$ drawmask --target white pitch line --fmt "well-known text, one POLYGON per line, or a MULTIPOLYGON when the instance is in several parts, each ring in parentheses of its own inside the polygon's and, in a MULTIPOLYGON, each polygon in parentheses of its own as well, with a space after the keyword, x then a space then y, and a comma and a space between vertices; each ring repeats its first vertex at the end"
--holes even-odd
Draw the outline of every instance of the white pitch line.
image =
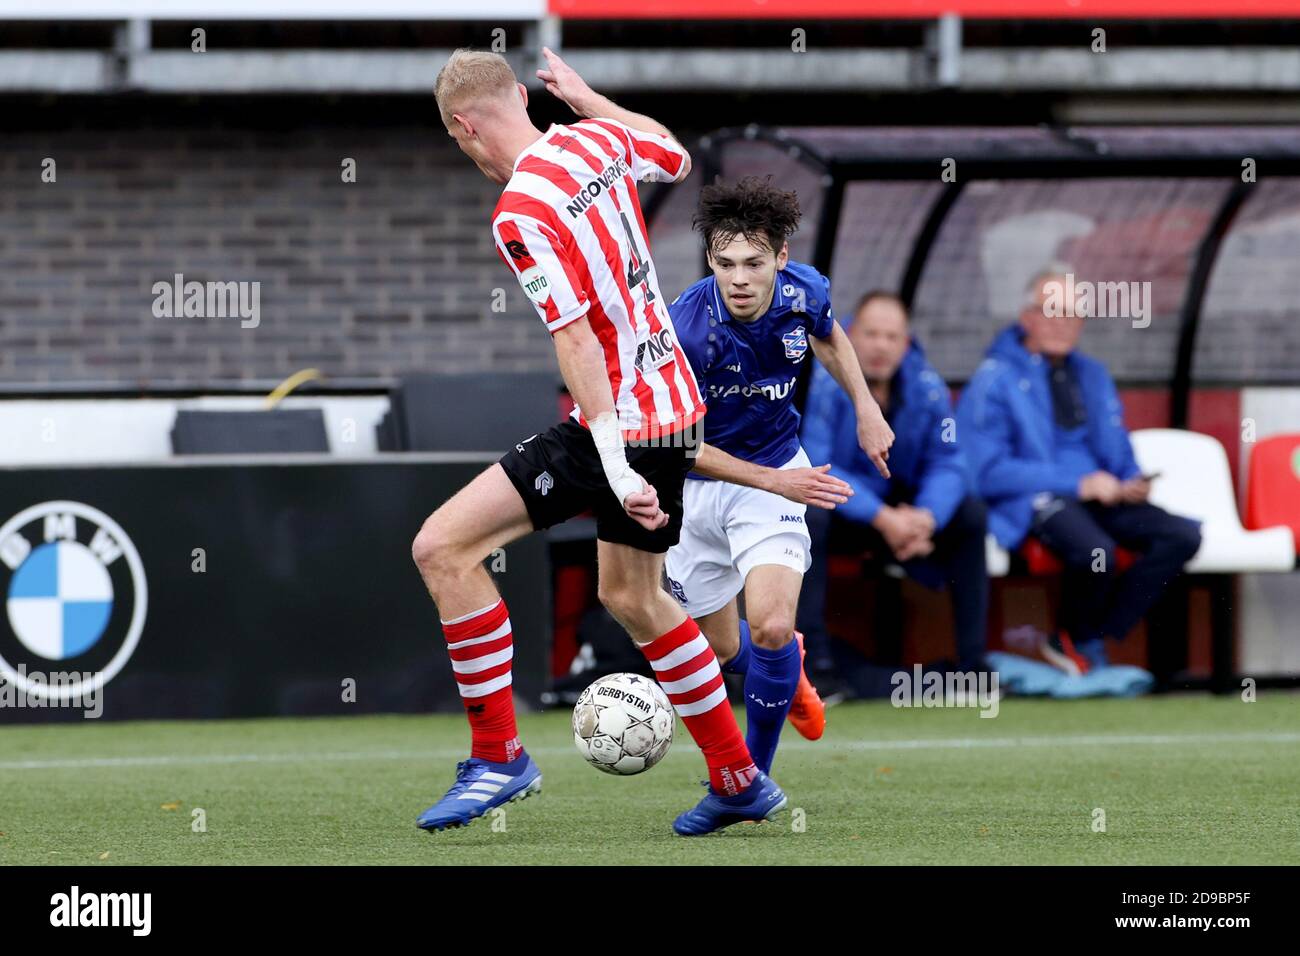
MULTIPOLYGON (((1281 744, 1300 743, 1300 733, 1247 732, 1218 734, 1079 735, 985 738, 927 738, 878 741, 788 742, 782 744, 782 749, 804 751, 863 751, 969 749, 1007 749, 1025 747, 1106 746, 1188 744, 1228 744, 1250 742, 1281 744)), ((464 759, 464 750, 385 750, 306 753, 255 753, 200 755, 171 755, 0 761, 0 770, 31 770, 194 766, 263 763, 267 764, 380 760, 403 760, 464 759)), ((528 748, 530 753, 540 756, 568 755, 575 752, 572 747, 550 747, 528 748)))

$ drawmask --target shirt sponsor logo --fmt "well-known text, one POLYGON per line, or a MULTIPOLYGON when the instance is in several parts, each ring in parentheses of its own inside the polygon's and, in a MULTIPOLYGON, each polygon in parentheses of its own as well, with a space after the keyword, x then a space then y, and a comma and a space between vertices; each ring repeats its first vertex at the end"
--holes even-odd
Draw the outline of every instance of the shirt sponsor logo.
POLYGON ((525 293, 530 300, 539 305, 545 303, 550 296, 549 283, 541 267, 535 265, 520 273, 519 280, 525 293))
POLYGON ((791 395, 797 378, 792 376, 788 381, 772 384, 754 385, 750 384, 744 385, 734 384, 726 386, 709 385, 709 394, 711 399, 719 399, 739 395, 743 397, 762 397, 772 401, 784 400, 791 395))
POLYGON ((621 158, 615 160, 594 179, 582 187, 571 199, 564 209, 574 219, 581 217, 599 196, 610 189, 616 181, 629 174, 631 169, 621 158))
POLYGON ((650 335, 648 339, 637 344, 635 363, 637 369, 643 373, 650 370, 659 368, 673 361, 675 357, 675 343, 670 329, 664 328, 659 331, 650 335))

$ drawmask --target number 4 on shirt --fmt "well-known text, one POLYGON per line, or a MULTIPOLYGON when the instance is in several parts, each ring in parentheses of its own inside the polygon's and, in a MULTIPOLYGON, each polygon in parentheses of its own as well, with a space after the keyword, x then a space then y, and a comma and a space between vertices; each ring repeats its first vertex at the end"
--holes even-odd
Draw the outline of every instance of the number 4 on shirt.
POLYGON ((639 284, 643 285, 643 293, 647 303, 653 302, 656 298, 647 281, 651 268, 651 263, 648 257, 642 256, 633 231, 625 212, 620 212, 620 217, 624 226, 632 252, 632 258, 628 266, 627 278, 629 289, 639 284))

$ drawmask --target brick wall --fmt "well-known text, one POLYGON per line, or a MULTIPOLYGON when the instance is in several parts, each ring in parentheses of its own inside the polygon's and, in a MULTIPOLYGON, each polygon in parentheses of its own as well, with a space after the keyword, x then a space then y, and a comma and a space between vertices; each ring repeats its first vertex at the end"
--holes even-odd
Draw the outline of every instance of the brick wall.
MULTIPOLYGON (((446 138, 429 101, 404 99, 194 101, 120 98, 31 104, 9 116, 0 158, 0 383, 111 382, 184 385, 235 379, 276 380, 311 365, 334 377, 390 377, 410 371, 555 370, 547 333, 491 246, 487 217, 499 193, 446 138), (260 281, 261 326, 242 329, 239 318, 155 318, 153 285, 181 272, 187 281, 260 281), (343 158, 357 160, 357 182, 341 182, 343 158), (57 162, 57 183, 40 182, 45 157, 57 162)), ((1018 245, 993 242, 1013 219, 1041 231, 1043 216, 1088 217, 1090 227, 1039 245, 1076 262, 1086 278, 1153 280, 1158 305, 1152 328, 1138 331, 1116 322, 1089 331, 1083 343, 1124 381, 1166 380, 1172 371, 1181 300, 1192 252, 1225 184, 1169 181, 1153 191, 1139 182, 969 188, 933 250, 916 303, 915 323, 940 371, 956 381, 970 376, 995 329, 1013 317, 1020 284, 1018 245)), ((1195 367, 1202 379, 1300 381, 1295 250, 1300 247, 1300 183, 1260 184, 1225 244, 1209 287, 1195 367)), ((934 186, 930 184, 867 184, 850 188, 843 231, 832 278, 841 316, 863 288, 896 283, 934 186)), ((699 250, 688 224, 700 183, 674 189, 654 237, 661 288, 670 299, 700 274, 699 250)), ((758 150, 738 172, 770 171, 801 194, 807 217, 791 251, 810 256, 819 197, 818 179, 779 152, 758 150)), ((690 114, 662 115, 684 139, 721 124, 713 117, 690 114)), ((540 125, 570 118, 542 104, 533 116, 540 125)))
POLYGON ((168 129, 22 132, 8 138, 0 155, 0 372, 6 382, 106 381, 197 382, 215 379, 277 378, 309 365, 335 376, 390 376, 413 370, 520 369, 554 366, 548 337, 519 288, 495 254, 486 224, 498 192, 443 135, 415 123, 408 128, 317 127, 286 132, 187 125, 168 129), (239 318, 156 318, 152 285, 178 274, 196 281, 260 281, 261 322, 257 328, 242 328, 239 318), (357 182, 343 184, 340 164, 346 156, 357 160, 357 182), (57 162, 57 182, 40 182, 41 161, 48 156, 57 162), (502 291, 505 312, 492 311, 496 289, 502 291))

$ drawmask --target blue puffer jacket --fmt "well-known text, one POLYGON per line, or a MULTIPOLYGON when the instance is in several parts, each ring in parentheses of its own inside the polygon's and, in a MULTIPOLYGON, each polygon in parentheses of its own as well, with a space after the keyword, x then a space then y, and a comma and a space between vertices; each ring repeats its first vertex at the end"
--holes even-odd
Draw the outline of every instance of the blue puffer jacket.
MULTIPOLYGON (((1024 349, 1022 329, 1017 323, 999 332, 958 402, 958 431, 971 466, 976 490, 989 507, 989 528, 1003 548, 1018 548, 1031 525, 1034 495, 1046 491, 1063 496, 1075 496, 1081 474, 1054 461, 1054 413, 1049 381, 1049 361, 1024 349)), ((1123 411, 1113 379, 1100 361, 1074 351, 1065 360, 1073 366, 1086 408, 1086 442, 1101 467, 1122 481, 1140 474, 1123 420, 1123 411)))
POLYGON ((932 511, 937 530, 943 528, 972 487, 967 466, 956 440, 957 430, 947 385, 929 363, 915 337, 895 376, 896 402, 891 426, 896 436, 887 461, 892 477, 884 480, 858 444, 856 416, 851 401, 826 369, 818 365, 811 384, 803 420, 802 443, 813 465, 832 464, 831 473, 852 485, 856 493, 836 509, 838 515, 865 523, 872 521, 892 487, 903 487, 913 496, 912 504, 932 511))

